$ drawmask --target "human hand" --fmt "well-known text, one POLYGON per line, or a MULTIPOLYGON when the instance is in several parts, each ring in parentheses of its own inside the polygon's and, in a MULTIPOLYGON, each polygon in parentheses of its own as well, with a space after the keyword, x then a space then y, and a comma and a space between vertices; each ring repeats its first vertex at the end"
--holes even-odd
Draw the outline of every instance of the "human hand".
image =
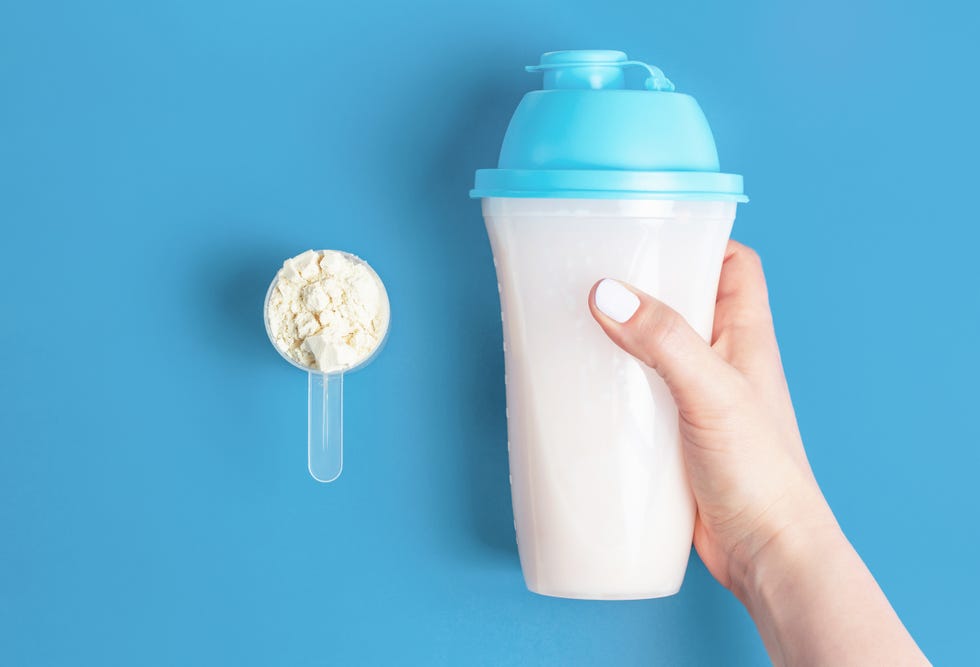
POLYGON ((928 664, 856 552, 846 540, 820 490, 806 458, 779 355, 761 262, 752 250, 732 240, 727 249, 720 277, 710 346, 674 309, 637 289, 606 278, 595 285, 588 298, 592 314, 613 342, 655 370, 666 383, 678 407, 684 460, 697 505, 693 545, 711 574, 740 598, 755 620, 775 665, 928 664))
POLYGON ((638 290, 609 279, 596 284, 588 298, 593 315, 613 342, 660 373, 677 403, 685 462, 698 508, 694 537, 695 549, 713 576, 726 587, 737 590, 748 566, 768 544, 790 530, 819 530, 837 525, 818 488, 807 462, 782 368, 771 317, 764 274, 758 256, 750 249, 732 240, 727 249, 720 278, 711 345, 704 341, 675 310, 638 290))

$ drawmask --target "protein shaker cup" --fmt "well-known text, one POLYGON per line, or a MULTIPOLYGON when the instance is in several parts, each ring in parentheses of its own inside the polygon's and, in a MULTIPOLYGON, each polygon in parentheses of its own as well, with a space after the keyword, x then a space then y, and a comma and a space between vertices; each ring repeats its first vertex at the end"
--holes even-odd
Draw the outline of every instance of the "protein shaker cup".
POLYGON ((526 94, 514 114, 503 142, 497 169, 478 170, 471 196, 481 198, 498 278, 503 321, 510 467, 516 533, 522 568, 528 588, 543 595, 589 599, 635 599, 674 595, 682 584, 692 545, 695 506, 683 464, 676 407, 665 385, 654 372, 609 341, 590 315, 586 298, 594 282, 607 276, 629 282, 674 307, 706 340, 710 336, 720 268, 738 202, 744 202, 741 176, 721 173, 712 133, 695 99, 677 91, 659 69, 627 58, 620 51, 564 51, 543 54, 539 65, 526 68, 544 73, 544 88, 526 94))

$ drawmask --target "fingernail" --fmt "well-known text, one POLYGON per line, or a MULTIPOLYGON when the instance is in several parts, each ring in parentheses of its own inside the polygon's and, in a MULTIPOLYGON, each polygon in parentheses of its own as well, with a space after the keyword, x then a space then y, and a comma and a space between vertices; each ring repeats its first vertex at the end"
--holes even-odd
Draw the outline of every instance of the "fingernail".
POLYGON ((610 279, 603 279, 597 286, 595 294, 595 304, 599 310, 612 319, 620 323, 624 323, 632 317, 640 306, 640 300, 636 295, 617 281, 610 279))

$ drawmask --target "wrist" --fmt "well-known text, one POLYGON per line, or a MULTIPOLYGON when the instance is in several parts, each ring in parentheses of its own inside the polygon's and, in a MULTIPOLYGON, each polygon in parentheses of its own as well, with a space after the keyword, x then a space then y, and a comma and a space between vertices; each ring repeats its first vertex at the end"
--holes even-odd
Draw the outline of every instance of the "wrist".
POLYGON ((806 575, 807 570, 817 565, 820 558, 850 547, 827 503, 821 496, 805 502, 798 502, 765 525, 742 539, 732 551, 729 564, 732 591, 751 611, 753 603, 763 600, 766 594, 797 577, 806 575))
POLYGON ((732 578, 732 590, 743 603, 755 622, 774 665, 812 664, 845 665, 888 664, 928 664, 890 605, 869 571, 848 541, 827 508, 824 516, 798 517, 753 546, 757 547, 751 556, 746 552, 737 578, 732 578))

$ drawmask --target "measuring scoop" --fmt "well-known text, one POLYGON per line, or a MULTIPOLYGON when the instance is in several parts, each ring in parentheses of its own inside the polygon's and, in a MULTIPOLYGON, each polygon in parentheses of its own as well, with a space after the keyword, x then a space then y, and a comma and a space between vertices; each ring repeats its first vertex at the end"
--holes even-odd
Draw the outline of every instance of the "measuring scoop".
MULTIPOLYGON (((269 316, 269 304, 280 278, 278 271, 267 292, 263 308, 263 317, 267 334, 277 352, 291 365, 308 373, 308 465, 310 473, 315 480, 326 483, 338 479, 343 467, 343 391, 344 375, 364 367, 374 359, 386 344, 390 320, 390 305, 385 287, 375 271, 362 259, 350 253, 338 251, 352 262, 365 266, 375 279, 383 304, 382 331, 377 344, 369 354, 335 370, 323 371, 303 365, 289 356, 276 344, 269 316)), ((326 251, 315 251, 321 255, 326 251)))

